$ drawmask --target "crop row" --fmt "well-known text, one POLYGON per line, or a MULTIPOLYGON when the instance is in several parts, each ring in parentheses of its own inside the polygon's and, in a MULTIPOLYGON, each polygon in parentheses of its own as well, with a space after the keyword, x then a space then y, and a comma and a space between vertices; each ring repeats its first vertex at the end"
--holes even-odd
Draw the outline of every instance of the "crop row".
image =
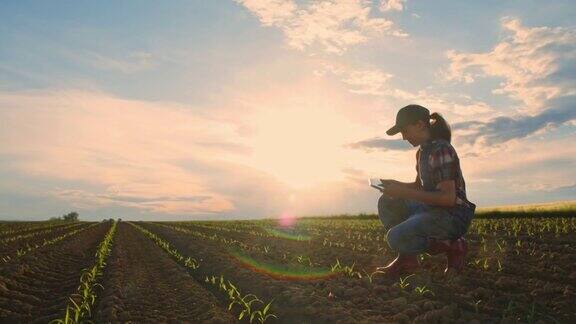
MULTIPOLYGON (((312 269, 312 264, 328 266, 328 264, 333 265, 334 259, 343 257, 334 254, 333 248, 347 248, 348 252, 344 254, 350 265, 359 260, 357 274, 362 273, 366 276, 370 271, 362 270, 370 267, 370 263, 360 261, 368 259, 353 252, 357 251, 369 251, 368 255, 384 255, 387 251, 387 245, 379 245, 379 240, 369 245, 370 236, 365 233, 356 233, 352 235, 350 231, 344 233, 329 229, 325 235, 336 236, 349 236, 350 241, 331 241, 325 237, 322 242, 322 246, 330 249, 323 249, 314 239, 302 242, 303 246, 295 242, 280 242, 276 239, 260 239, 254 236, 254 230, 243 231, 235 228, 231 229, 231 225, 222 225, 198 226, 193 223, 180 222, 176 224, 184 226, 169 226, 174 229, 204 240, 218 241, 226 246, 243 250, 252 258, 272 259, 278 262, 296 261, 300 264, 308 264, 312 269), (354 243, 354 239, 364 238, 366 243, 354 243), (266 242, 263 244, 256 244, 260 241, 266 242), (226 235, 220 231, 227 231, 226 235), (306 251, 304 254, 297 251, 306 251), (289 245, 293 247, 286 250, 289 245)), ((533 238, 523 236, 514 238, 505 236, 501 238, 472 233, 469 239, 471 243, 479 245, 478 252, 468 255, 468 265, 483 271, 491 270, 501 273, 507 273, 507 256, 511 253, 522 256, 535 262, 541 262, 545 260, 553 261, 563 250, 555 252, 549 248, 562 249, 558 246, 546 247, 542 244, 534 244, 529 241, 533 238)), ((551 229, 553 224, 566 226, 573 220, 556 218, 550 220, 544 228, 551 229)), ((513 227, 519 219, 511 219, 489 220, 474 220, 481 224, 487 221, 494 223, 503 223, 513 227)), ((562 265, 556 263, 557 273, 566 273, 562 265)), ((350 221, 345 220, 340 222, 358 223, 358 220, 350 221)), ((420 259, 426 259, 427 255, 422 255, 420 259)), ((371 220, 363 220, 363 222, 374 222, 371 220)), ((161 223, 157 225, 168 226, 161 223)))
MULTIPOLYGON (((242 294, 240 290, 230 280, 226 280, 223 275, 217 276, 204 276, 204 282, 211 284, 225 294, 229 301, 228 309, 231 310, 236 306, 238 311, 238 319, 240 320, 245 317, 249 319, 251 324, 256 318, 260 323, 264 323, 269 317, 275 317, 277 316, 269 312, 272 301, 266 303, 253 294, 242 294), (256 303, 262 306, 258 308, 253 307, 256 303)), ((159 246, 167 252, 179 263, 193 272, 201 266, 200 262, 195 258, 189 256, 187 257, 183 255, 167 241, 156 234, 134 223, 129 223, 151 239, 159 246)))
MULTIPOLYGON (((320 226, 317 220, 312 221, 304 219, 300 219, 292 228, 285 228, 279 227, 277 223, 272 221, 255 221, 251 226, 234 221, 229 223, 207 224, 192 222, 181 222, 175 223, 179 226, 201 228, 214 231, 230 233, 234 232, 239 234, 267 238, 280 238, 288 236, 294 240, 307 241, 311 239, 317 239, 322 241, 326 239, 336 243, 331 234, 336 234, 339 239, 344 238, 356 242, 361 240, 371 242, 380 242, 385 243, 385 233, 382 227, 377 224, 373 224, 368 226, 353 225, 360 221, 354 220, 340 221, 352 226, 341 226, 338 222, 336 227, 324 226, 320 226)), ((363 223, 367 221, 361 221, 363 223)))
POLYGON ((80 279, 80 284, 77 289, 77 293, 69 297, 69 302, 66 307, 63 317, 50 323, 62 323, 66 324, 73 323, 81 323, 87 318, 91 317, 92 307, 96 300, 96 294, 95 289, 99 287, 104 288, 97 280, 102 276, 106 260, 111 251, 112 243, 118 222, 113 221, 112 226, 98 246, 95 256, 95 263, 91 268, 83 270, 80 279))
POLYGON ((32 238, 43 234, 47 234, 52 232, 56 230, 64 230, 75 227, 79 226, 83 223, 75 223, 64 226, 53 226, 45 228, 39 229, 30 233, 26 233, 18 234, 0 239, 0 246, 5 245, 28 238, 32 238))
MULTIPOLYGON (((168 225, 164 223, 155 223, 153 224, 181 232, 208 243, 210 242, 218 246, 223 246, 239 255, 243 254, 246 257, 256 260, 265 260, 272 261, 278 264, 294 264, 291 266, 293 271, 298 270, 304 272, 314 272, 319 267, 328 268, 340 258, 349 263, 354 264, 358 261, 361 266, 366 268, 375 255, 370 255, 354 249, 350 247, 340 246, 339 249, 327 248, 329 244, 320 244, 314 241, 296 241, 287 239, 283 239, 276 237, 272 239, 262 239, 258 240, 250 237, 250 233, 243 236, 237 233, 230 233, 226 236, 221 234, 213 233, 206 233, 196 229, 192 226, 184 227, 172 225, 168 225)), ((385 250, 382 249, 376 253, 384 254, 385 250)))
POLYGON ((53 244, 66 239, 66 238, 84 231, 99 224, 100 223, 94 223, 85 227, 77 229, 71 231, 57 236, 49 239, 44 239, 41 243, 37 243, 30 245, 28 245, 24 248, 18 249, 15 254, 3 256, 0 263, 7 263, 13 260, 21 257, 27 254, 36 250, 53 244))
MULTIPOLYGON (((170 238, 175 245, 197 254, 200 259, 204 259, 207 267, 211 269, 219 269, 225 276, 229 276, 244 287, 248 287, 255 293, 275 300, 283 307, 276 310, 281 322, 286 318, 290 318, 294 321, 305 322, 313 321, 320 322, 343 320, 347 322, 354 322, 361 319, 370 322, 365 316, 369 316, 374 321, 379 322, 386 321, 380 316, 393 314, 397 311, 395 306, 386 301, 390 298, 398 298, 401 290, 397 288, 390 290, 390 296, 385 296, 380 292, 382 285, 371 284, 370 279, 362 272, 360 280, 354 263, 344 263, 337 259, 333 260, 331 269, 319 269, 315 272, 301 272, 283 264, 276 265, 256 260, 249 256, 239 255, 218 244, 207 244, 203 239, 189 236, 183 232, 179 232, 167 227, 146 223, 146 227, 158 227, 158 232, 170 238)), ((420 287, 418 291, 422 290, 422 294, 406 290, 407 294, 420 298, 427 294, 424 287, 420 287)), ((387 283, 384 287, 391 285, 387 283)), ((388 321, 392 321, 388 316, 388 321)))
POLYGON ((508 236, 515 237, 521 234, 529 236, 540 236, 544 234, 552 233, 558 236, 576 232, 576 218, 572 217, 568 218, 564 217, 552 218, 515 218, 493 219, 483 219, 478 217, 473 220, 469 233, 485 235, 488 234, 496 234, 500 235, 504 234, 508 236))
MULTIPOLYGON (((286 242, 281 242, 277 239, 272 241, 268 240, 266 244, 253 244, 254 240, 247 239, 242 241, 230 236, 225 236, 214 233, 208 234, 204 232, 196 230, 192 227, 187 228, 173 225, 168 225, 161 223, 153 223, 156 225, 180 232, 184 233, 207 243, 212 242, 216 247, 223 246, 230 250, 235 252, 239 256, 243 255, 251 258, 264 256, 268 259, 274 260, 278 262, 287 263, 293 262, 299 265, 307 266, 311 271, 313 267, 312 259, 308 256, 301 254, 295 253, 286 249, 279 249, 280 244, 286 244, 286 242)), ((302 245, 301 249, 308 249, 302 245)))
POLYGON ((298 230, 270 227, 264 227, 259 230, 245 230, 231 229, 226 226, 199 226, 193 223, 187 222, 172 223, 176 228, 193 230, 196 233, 203 232, 209 235, 219 235, 228 238, 234 238, 240 241, 241 246, 243 241, 248 241, 252 242, 256 239, 264 238, 268 241, 280 239, 287 239, 291 241, 314 246, 321 244, 326 247, 335 248, 341 248, 349 251, 373 255, 377 253, 381 254, 388 249, 388 245, 385 239, 385 232, 381 229, 374 235, 369 235, 369 233, 345 233, 333 231, 328 231, 314 235, 308 235, 305 230, 302 234, 298 230))
POLYGON ((21 234, 27 232, 46 229, 50 229, 65 226, 66 226, 70 223, 54 222, 50 222, 33 222, 13 223, 5 224, 3 228, 0 228, 0 237, 2 237, 21 234))

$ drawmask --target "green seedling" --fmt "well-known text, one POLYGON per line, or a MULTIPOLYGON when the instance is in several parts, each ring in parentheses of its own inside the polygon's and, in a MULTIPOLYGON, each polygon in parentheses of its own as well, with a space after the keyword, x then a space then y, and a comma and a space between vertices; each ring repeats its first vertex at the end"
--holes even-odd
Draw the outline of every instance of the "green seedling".
POLYGON ((489 265, 488 258, 485 258, 483 264, 483 268, 484 270, 488 270, 489 269, 489 265))
POLYGON ((335 272, 341 270, 341 265, 339 259, 337 259, 336 263, 333 265, 331 265, 331 272, 335 272))
POLYGON ((273 300, 266 304, 265 306, 262 310, 254 311, 250 317, 250 323, 252 323, 255 317, 258 319, 259 323, 265 323, 265 321, 269 318, 278 318, 276 315, 272 314, 268 314, 269 309, 271 304, 273 300))
POLYGON ((417 287, 413 290, 420 295, 424 295, 425 293, 429 293, 433 296, 435 296, 435 295, 429 288, 428 290, 426 286, 420 286, 422 287, 417 287))
POLYGON ((403 290, 404 290, 411 284, 406 280, 410 277, 414 276, 416 274, 411 274, 403 278, 401 276, 399 279, 399 287, 403 290))
POLYGON ((473 305, 476 313, 479 313, 479 305, 482 301, 483 300, 478 300, 474 302, 473 305))
POLYGON ((84 318, 91 316, 91 311, 96 299, 95 289, 99 287, 103 289, 104 287, 96 281, 103 273, 103 269, 106 265, 105 260, 111 252, 111 246, 117 224, 115 221, 99 246, 95 254, 96 261, 92 268, 83 269, 80 278, 80 284, 77 290, 80 293, 73 295, 78 297, 79 303, 70 297, 63 318, 52 321, 49 323, 79 323, 84 321, 84 318))

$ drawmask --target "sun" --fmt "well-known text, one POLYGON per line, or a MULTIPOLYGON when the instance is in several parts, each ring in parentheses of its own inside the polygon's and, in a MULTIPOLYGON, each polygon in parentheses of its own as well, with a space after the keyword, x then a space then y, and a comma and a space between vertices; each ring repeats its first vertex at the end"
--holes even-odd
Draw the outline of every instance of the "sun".
POLYGON ((253 153, 250 159, 254 166, 273 174, 286 183, 294 187, 306 187, 322 181, 329 181, 338 180, 342 177, 341 170, 346 154, 343 144, 350 140, 351 136, 349 132, 352 125, 342 116, 329 107, 314 105, 272 109, 259 112, 253 121, 256 133, 249 144, 253 149, 253 153))

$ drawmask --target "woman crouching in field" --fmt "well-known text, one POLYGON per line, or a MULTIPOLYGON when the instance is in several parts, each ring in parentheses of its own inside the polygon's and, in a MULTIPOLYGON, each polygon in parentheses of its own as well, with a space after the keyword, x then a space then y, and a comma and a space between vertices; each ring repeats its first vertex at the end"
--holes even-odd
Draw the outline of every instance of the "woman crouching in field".
POLYGON ((387 240, 391 249, 398 252, 398 257, 388 265, 377 269, 384 272, 386 277, 396 277, 403 274, 414 272, 419 266, 417 255, 421 253, 436 254, 445 253, 447 257, 446 273, 453 269, 458 272, 463 268, 467 245, 463 237, 469 227, 475 211, 476 205, 467 200, 464 180, 456 151, 451 144, 451 129, 442 116, 437 113, 430 114, 427 108, 417 105, 409 105, 399 110, 395 125, 387 131, 387 135, 394 135, 401 131, 403 139, 415 146, 419 146, 416 156, 417 177, 415 183, 406 183, 393 180, 381 179, 384 188, 378 202, 378 211, 380 219, 387 230, 387 240), (435 120, 431 124, 430 119, 435 120))

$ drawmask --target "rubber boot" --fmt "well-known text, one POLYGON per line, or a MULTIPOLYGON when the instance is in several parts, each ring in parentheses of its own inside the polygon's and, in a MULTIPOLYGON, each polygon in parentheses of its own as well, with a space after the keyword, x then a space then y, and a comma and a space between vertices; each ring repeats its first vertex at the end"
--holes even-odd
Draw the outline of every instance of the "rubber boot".
POLYGON ((450 249, 450 244, 448 244, 443 241, 442 241, 435 239, 430 238, 428 241, 429 242, 427 251, 425 252, 430 255, 435 255, 443 253, 448 253, 450 249))
POLYGON ((450 244, 450 247, 447 253, 447 268, 445 269, 445 273, 448 273, 450 269, 452 269, 459 273, 464 268, 465 262, 465 257, 468 249, 467 247, 467 243, 464 238, 461 237, 450 244))
POLYGON ((399 254, 397 258, 395 259, 385 267, 378 267, 376 271, 380 271, 384 272, 384 276, 388 278, 395 278, 399 277, 404 274, 411 273, 415 272, 419 267, 417 255, 414 254, 408 255, 399 254))
POLYGON ((443 241, 432 239, 429 240, 429 245, 426 253, 433 255, 444 253, 447 255, 447 265, 444 271, 446 274, 452 269, 459 273, 463 269, 465 262, 465 256, 467 252, 467 244, 464 238, 461 237, 453 241, 449 244, 443 241))

